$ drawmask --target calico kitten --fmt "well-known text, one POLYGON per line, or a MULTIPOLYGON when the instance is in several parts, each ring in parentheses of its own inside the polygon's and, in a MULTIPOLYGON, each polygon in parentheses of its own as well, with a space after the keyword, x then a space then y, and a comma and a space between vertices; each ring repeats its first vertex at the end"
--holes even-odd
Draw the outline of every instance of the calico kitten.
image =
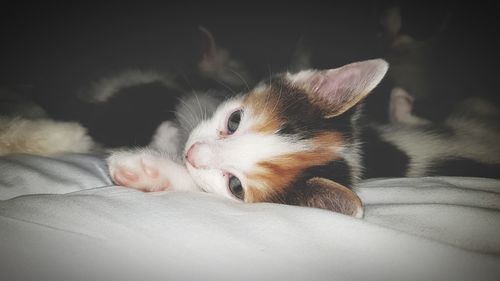
MULTIPOLYGON (((386 73, 388 66, 384 60, 371 60, 351 64, 335 69, 321 71, 307 70, 294 74, 286 73, 275 76, 266 84, 262 83, 247 94, 235 97, 223 102, 213 111, 214 100, 199 101, 194 98, 181 104, 178 113, 180 127, 176 128, 175 123, 165 123, 160 130, 164 142, 170 144, 160 150, 150 148, 131 151, 114 152, 108 159, 111 175, 116 183, 147 191, 168 190, 200 190, 216 193, 225 197, 246 202, 274 202, 323 208, 358 217, 362 217, 362 205, 357 195, 345 186, 351 186, 362 174, 357 127, 353 126, 358 115, 357 104, 374 89, 386 73), (183 129, 188 132, 186 141, 178 139, 183 129), (195 110, 204 114, 194 115, 195 110), (190 121, 186 116, 195 116, 190 121)), ((155 138, 156 147, 160 142, 155 138)))
MULTIPOLYGON (((378 86, 389 68, 384 60, 376 59, 354 63, 330 70, 304 70, 295 74, 283 73, 273 77, 266 83, 262 83, 248 93, 226 100, 217 106, 217 101, 208 96, 188 98, 178 106, 177 121, 163 123, 149 148, 115 152, 108 159, 111 177, 118 184, 146 191, 175 190, 196 190, 210 192, 232 199, 247 202, 270 202, 322 208, 361 218, 363 211, 362 202, 350 188, 362 178, 443 175, 476 176, 498 176, 500 159, 499 130, 487 131, 481 129, 482 120, 465 122, 452 115, 448 124, 439 125, 412 115, 411 97, 401 89, 395 88, 391 94, 390 124, 378 124, 361 116, 362 101, 374 90, 385 89, 378 86), (468 166, 475 169, 463 169, 468 166)), ((495 108, 489 114, 498 116, 495 108)))

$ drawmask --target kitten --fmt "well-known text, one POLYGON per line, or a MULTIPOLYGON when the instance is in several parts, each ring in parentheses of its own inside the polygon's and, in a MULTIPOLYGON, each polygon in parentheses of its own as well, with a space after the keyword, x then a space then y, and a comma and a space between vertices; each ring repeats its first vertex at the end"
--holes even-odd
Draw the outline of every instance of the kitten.
POLYGON ((362 217, 362 205, 356 194, 344 186, 351 186, 361 175, 359 142, 356 138, 357 129, 351 126, 358 114, 357 103, 370 93, 382 79, 388 67, 384 60, 371 60, 344 66, 340 68, 322 71, 308 70, 294 74, 286 73, 275 76, 268 84, 262 83, 249 93, 229 99, 220 104, 211 115, 215 101, 194 102, 193 98, 181 104, 178 113, 180 126, 176 129, 173 123, 164 124, 161 131, 171 131, 163 142, 179 144, 178 148, 168 146, 162 150, 146 149, 116 152, 109 157, 110 173, 116 183, 146 191, 171 190, 201 190, 218 194, 225 197, 248 202, 275 202, 329 209, 358 217, 362 217), (188 132, 186 141, 178 139, 184 127, 188 132), (200 112, 208 111, 203 115, 194 115, 196 103, 200 112), (186 120, 188 115, 193 115, 194 120, 186 120), (329 171, 338 170, 337 175, 329 171))
MULTIPOLYGON (((362 178, 404 176, 452 175, 460 165, 473 165, 479 172, 498 171, 499 144, 479 139, 484 132, 476 129, 476 138, 467 139, 468 131, 460 126, 451 127, 455 132, 437 130, 427 122, 411 116, 411 105, 400 101, 404 94, 398 88, 392 92, 390 116, 392 124, 376 124, 362 118, 360 102, 380 83, 389 68, 384 60, 377 59, 354 63, 330 70, 304 70, 295 74, 287 73, 278 74, 266 83, 261 83, 249 93, 231 98, 217 105, 217 101, 209 96, 192 96, 181 102, 176 113, 178 120, 162 123, 150 147, 133 150, 115 151, 108 159, 110 174, 117 184, 146 191, 179 190, 205 191, 243 202, 271 202, 320 208, 362 218, 363 211, 362 202, 350 188, 362 178)), ((465 176, 474 170, 461 170, 459 175, 465 176)), ((499 131, 490 133, 490 140, 495 140, 499 131)))

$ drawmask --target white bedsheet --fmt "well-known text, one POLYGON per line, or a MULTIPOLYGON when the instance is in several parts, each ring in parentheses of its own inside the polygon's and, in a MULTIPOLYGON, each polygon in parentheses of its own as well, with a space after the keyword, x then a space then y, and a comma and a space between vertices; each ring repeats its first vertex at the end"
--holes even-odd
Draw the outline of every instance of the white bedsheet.
POLYGON ((229 201, 210 194, 173 192, 145 193, 112 185, 103 162, 97 157, 85 155, 64 155, 54 158, 17 155, 0 158, 0 226, 0 280, 314 280, 500 280, 500 180, 450 177, 383 179, 365 181, 355 188, 365 204, 365 218, 361 220, 318 209, 271 204, 243 204, 229 201))

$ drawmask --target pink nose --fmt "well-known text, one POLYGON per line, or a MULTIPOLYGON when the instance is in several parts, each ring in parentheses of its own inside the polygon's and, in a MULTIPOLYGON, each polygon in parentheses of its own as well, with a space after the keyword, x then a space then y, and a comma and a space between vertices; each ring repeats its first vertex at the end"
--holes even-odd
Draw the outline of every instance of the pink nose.
POLYGON ((207 165, 207 159, 205 159, 207 155, 207 145, 203 143, 197 142, 191 146, 186 154, 186 159, 189 163, 192 166, 197 169, 200 168, 205 168, 207 165))
POLYGON ((213 149, 209 144, 202 142, 197 142, 191 146, 188 150, 185 156, 186 160, 192 167, 197 168, 203 169, 213 167, 217 164, 216 154, 214 153, 213 149))
POLYGON ((199 168, 197 164, 196 163, 195 158, 199 145, 199 143, 196 143, 192 145, 187 152, 185 158, 186 156, 186 159, 190 164, 192 166, 195 168, 199 168))

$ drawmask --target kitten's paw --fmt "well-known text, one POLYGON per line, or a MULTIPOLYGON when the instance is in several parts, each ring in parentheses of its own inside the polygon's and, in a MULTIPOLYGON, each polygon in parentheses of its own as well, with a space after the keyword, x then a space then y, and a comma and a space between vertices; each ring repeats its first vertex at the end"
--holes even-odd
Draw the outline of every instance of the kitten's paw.
POLYGON ((165 160, 155 156, 144 152, 116 152, 109 157, 108 160, 110 174, 114 182, 122 186, 134 188, 147 192, 168 190, 171 186, 171 182, 167 176, 161 170, 162 165, 165 160))

